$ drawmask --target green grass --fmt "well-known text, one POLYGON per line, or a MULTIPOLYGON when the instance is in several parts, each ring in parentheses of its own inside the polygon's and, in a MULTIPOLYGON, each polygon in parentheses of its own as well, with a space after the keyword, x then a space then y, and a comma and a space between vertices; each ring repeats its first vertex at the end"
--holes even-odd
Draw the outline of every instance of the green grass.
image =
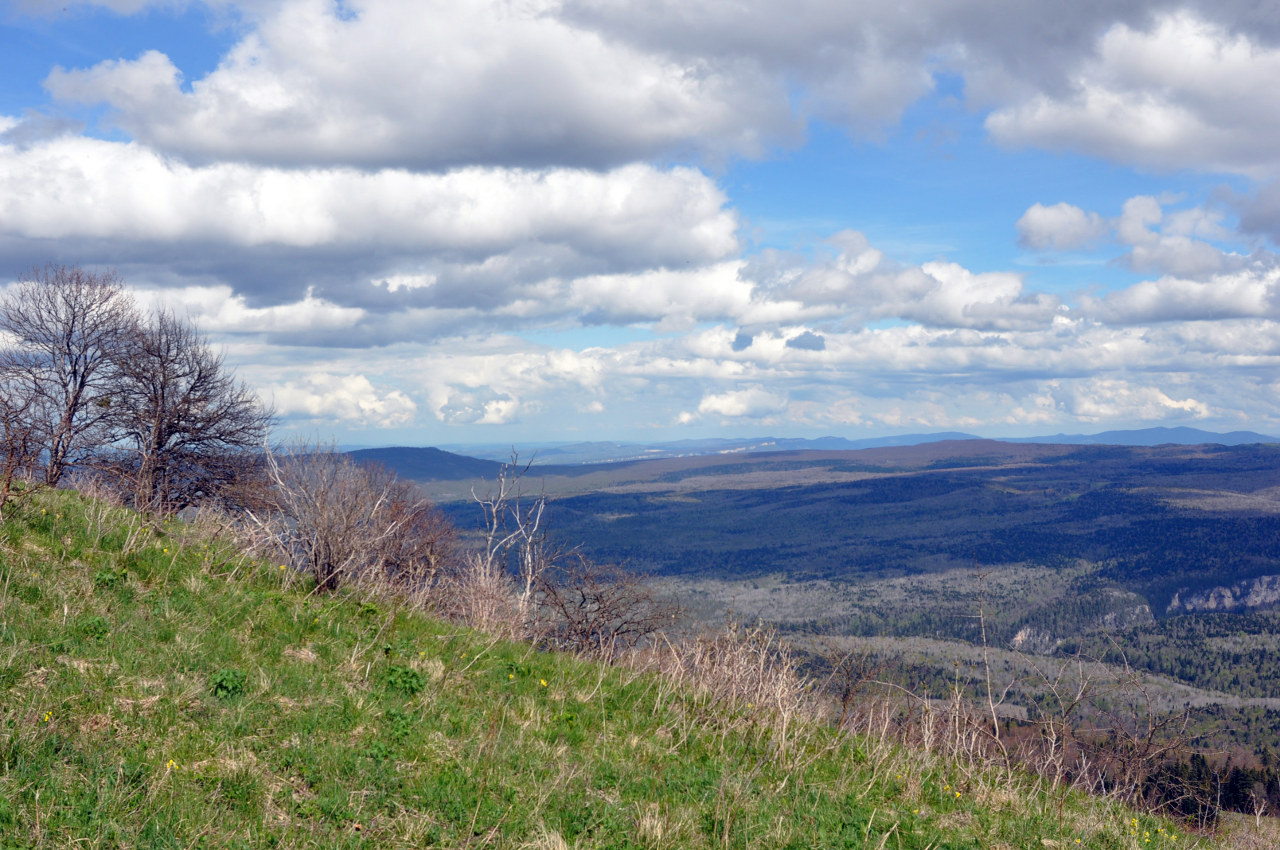
POLYGON ((250 560, 231 546, 175 522, 148 531, 131 513, 104 509, 69 492, 50 492, 4 523, 0 549, 0 848, 212 847, 869 848, 1138 848, 1206 846, 1178 826, 1074 793, 1050 793, 1028 778, 978 769, 880 740, 839 733, 817 724, 795 724, 784 735, 774 718, 747 705, 724 705, 656 678, 494 639, 354 591, 325 597, 293 571, 250 560))

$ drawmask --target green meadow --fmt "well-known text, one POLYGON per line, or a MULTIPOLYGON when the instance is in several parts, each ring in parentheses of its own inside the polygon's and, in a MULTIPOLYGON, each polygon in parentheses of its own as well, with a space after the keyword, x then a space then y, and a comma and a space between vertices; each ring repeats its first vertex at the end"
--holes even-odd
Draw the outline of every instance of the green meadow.
POLYGON ((652 672, 536 650, 430 617, 390 594, 354 585, 332 594, 317 593, 309 577, 251 557, 198 522, 154 522, 67 491, 44 491, 10 510, 0 537, 0 842, 3 848, 499 847, 570 848, 1145 848, 1272 845, 1192 833, 1183 826, 945 751, 908 748, 870 726, 842 732, 815 718, 723 696, 652 672))

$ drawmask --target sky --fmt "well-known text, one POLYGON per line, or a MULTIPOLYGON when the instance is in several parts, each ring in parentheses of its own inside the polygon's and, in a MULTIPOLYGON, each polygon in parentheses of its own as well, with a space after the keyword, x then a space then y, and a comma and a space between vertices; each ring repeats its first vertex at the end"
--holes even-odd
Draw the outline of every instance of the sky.
POLYGON ((765 436, 869 436, 955 430, 998 437, 1179 425, 1280 434, 1280 9, 1277 0, 1028 2, 1021 0, 73 0, 0 0, 0 283, 52 262, 117 272, 145 305, 189 314, 279 417, 278 432, 377 446, 765 436))

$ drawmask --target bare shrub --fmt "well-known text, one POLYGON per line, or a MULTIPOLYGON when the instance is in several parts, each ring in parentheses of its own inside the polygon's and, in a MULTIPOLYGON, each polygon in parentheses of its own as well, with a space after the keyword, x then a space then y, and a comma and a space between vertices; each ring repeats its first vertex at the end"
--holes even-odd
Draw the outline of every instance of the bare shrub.
POLYGON ((710 697, 713 703, 733 708, 750 706, 752 710, 775 711, 794 715, 806 707, 814 707, 810 698, 811 682, 799 672, 795 651, 778 637, 776 631, 763 625, 751 627, 731 621, 716 632, 677 642, 667 641, 640 658, 672 680, 685 684, 710 697))
POLYGON ((434 583, 453 549, 453 530, 446 520, 405 482, 383 468, 358 464, 349 456, 327 448, 299 444, 280 452, 268 452, 265 459, 266 473, 273 489, 268 510, 246 511, 261 535, 260 546, 273 550, 277 556, 314 575, 319 589, 333 590, 345 582, 359 579, 389 582, 411 592, 419 592, 434 583))
POLYGON ((621 658, 636 669, 657 674, 666 687, 705 699, 706 714, 687 716, 691 724, 708 722, 727 728, 742 724, 769 743, 778 759, 789 759, 805 749, 796 744, 818 726, 813 722, 821 716, 819 703, 815 700, 811 681, 799 672, 796 654, 771 628, 761 625, 749 627, 732 620, 714 633, 678 641, 665 640, 621 658))
POLYGON ((537 578, 537 599, 541 614, 538 618, 541 639, 556 648, 608 659, 648 642, 660 631, 670 628, 682 613, 677 601, 660 598, 643 576, 614 565, 599 564, 579 555, 564 564, 556 564, 541 572, 537 578))
POLYGON ((454 568, 442 574, 430 601, 431 607, 442 616, 504 639, 524 639, 527 635, 516 589, 511 577, 500 564, 475 553, 471 553, 462 559, 454 568))

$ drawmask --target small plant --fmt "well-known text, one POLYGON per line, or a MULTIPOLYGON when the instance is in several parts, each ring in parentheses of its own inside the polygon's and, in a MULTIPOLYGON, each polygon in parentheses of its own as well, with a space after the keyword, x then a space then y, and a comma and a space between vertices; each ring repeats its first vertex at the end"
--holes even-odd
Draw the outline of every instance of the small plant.
POLYGON ((243 695, 246 689, 247 679, 246 674, 238 669, 226 668, 216 672, 210 679, 210 690, 214 696, 223 699, 230 699, 243 695))
POLYGON ((392 708, 386 712, 387 732, 394 741, 402 741, 411 733, 414 723, 414 719, 411 715, 397 709, 392 708))
POLYGON ((415 696, 425 689, 425 679, 419 671, 410 668, 397 665, 393 665, 387 672, 387 685, 389 689, 410 697, 415 696))
POLYGON ((100 639, 106 636, 110 631, 110 625, 106 619, 100 616, 94 615, 81 619, 77 626, 80 635, 87 639, 94 640, 100 639))
POLYGON ((107 590, 112 589, 127 579, 127 569, 122 569, 116 570, 100 570, 94 574, 93 583, 96 588, 107 590))

